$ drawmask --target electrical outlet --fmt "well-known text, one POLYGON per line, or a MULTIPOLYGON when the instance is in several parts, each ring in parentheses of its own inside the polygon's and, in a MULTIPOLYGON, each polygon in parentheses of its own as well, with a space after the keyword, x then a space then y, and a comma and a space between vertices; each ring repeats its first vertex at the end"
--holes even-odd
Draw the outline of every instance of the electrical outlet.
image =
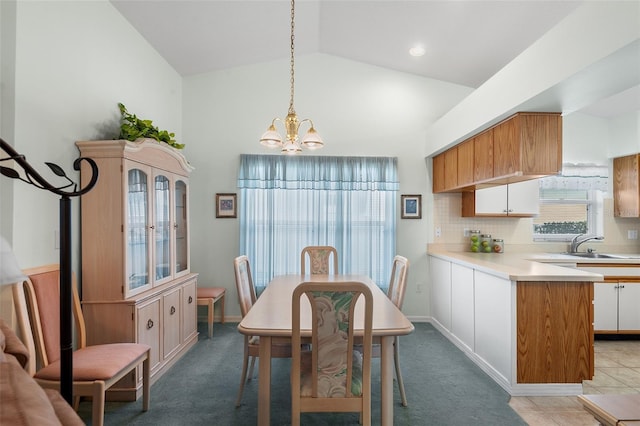
POLYGON ((464 228, 464 237, 469 237, 470 235, 470 229, 468 228, 464 228))
POLYGON ((628 230, 628 234, 627 238, 630 240, 637 240, 638 238, 638 230, 628 230))
POLYGON ((439 226, 435 228, 435 237, 441 237, 441 229, 439 226))
POLYGON ((422 284, 417 284, 416 289, 416 293, 421 293, 422 291, 422 284))

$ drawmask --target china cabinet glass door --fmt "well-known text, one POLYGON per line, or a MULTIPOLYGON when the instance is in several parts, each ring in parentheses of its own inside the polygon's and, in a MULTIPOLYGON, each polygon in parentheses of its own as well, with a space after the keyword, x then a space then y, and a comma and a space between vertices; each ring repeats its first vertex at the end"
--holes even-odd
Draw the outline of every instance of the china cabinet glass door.
POLYGON ((176 275, 189 270, 188 236, 188 232, 187 191, 187 184, 183 177, 175 180, 175 220, 174 229, 176 257, 175 258, 175 267, 176 275))
POLYGON ((154 179, 154 235, 155 245, 154 249, 155 269, 155 283, 171 276, 170 260, 171 232, 170 203, 170 181, 165 175, 157 175, 154 179))
POLYGON ((142 289, 150 284, 149 270, 150 266, 149 257, 149 192, 148 187, 149 173, 137 168, 130 168, 127 173, 127 182, 126 186, 127 194, 127 248, 126 252, 127 274, 127 286, 129 292, 142 289))

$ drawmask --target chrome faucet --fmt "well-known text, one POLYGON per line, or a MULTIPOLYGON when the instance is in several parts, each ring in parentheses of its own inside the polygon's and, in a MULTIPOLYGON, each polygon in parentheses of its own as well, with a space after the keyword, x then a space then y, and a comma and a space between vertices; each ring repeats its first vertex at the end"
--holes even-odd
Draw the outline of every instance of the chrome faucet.
POLYGON ((569 253, 577 253, 578 247, 583 243, 590 240, 602 240, 605 238, 602 236, 598 236, 590 234, 579 234, 572 239, 570 244, 569 253))

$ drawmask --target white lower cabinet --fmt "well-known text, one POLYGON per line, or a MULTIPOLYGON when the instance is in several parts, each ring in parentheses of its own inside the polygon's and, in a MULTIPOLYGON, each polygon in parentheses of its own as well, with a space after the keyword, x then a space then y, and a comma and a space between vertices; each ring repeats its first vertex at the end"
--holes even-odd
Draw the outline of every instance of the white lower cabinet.
POLYGON ((472 350, 474 350, 474 329, 475 325, 474 312, 474 270, 471 268, 456 264, 451 264, 451 332, 465 345, 472 350))
POLYGON ((640 332, 640 282, 628 282, 621 281, 617 282, 601 282, 595 283, 594 290, 594 329, 596 333, 636 333, 640 332))
POLYGON ((431 256, 430 259, 431 281, 431 307, 432 317, 443 327, 447 330, 451 330, 451 262, 431 256))
POLYGON ((512 304, 512 285, 510 280, 503 279, 480 271, 474 270, 474 279, 476 290, 474 299, 475 313, 475 353, 487 362, 508 380, 512 380, 511 365, 512 359, 511 332, 512 316, 511 310, 512 304))

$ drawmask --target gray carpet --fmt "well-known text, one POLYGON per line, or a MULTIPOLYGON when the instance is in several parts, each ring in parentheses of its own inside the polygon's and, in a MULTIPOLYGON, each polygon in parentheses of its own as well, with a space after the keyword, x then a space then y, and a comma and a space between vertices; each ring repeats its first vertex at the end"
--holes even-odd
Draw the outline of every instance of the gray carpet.
MULTIPOLYGON (((207 338, 206 324, 199 323, 199 342, 161 378, 151 388, 151 409, 143 414, 141 400, 129 403, 108 402, 105 411, 105 425, 255 425, 257 418, 257 377, 246 385, 241 407, 234 408, 241 370, 243 337, 236 331, 237 323, 215 324, 213 341, 207 338)), ((394 425, 527 425, 508 405, 509 395, 428 323, 416 323, 414 333, 400 338, 401 360, 409 407, 401 407, 397 386, 394 382, 394 425)), ((272 365, 272 392, 271 425, 290 425, 289 359, 274 359, 272 365)), ((304 425, 358 425, 358 415, 350 413, 304 413, 300 422, 304 425)), ((379 360, 375 359, 373 367, 372 425, 380 424, 379 360)), ((83 400, 78 413, 87 424, 91 423, 91 403, 83 400)))

